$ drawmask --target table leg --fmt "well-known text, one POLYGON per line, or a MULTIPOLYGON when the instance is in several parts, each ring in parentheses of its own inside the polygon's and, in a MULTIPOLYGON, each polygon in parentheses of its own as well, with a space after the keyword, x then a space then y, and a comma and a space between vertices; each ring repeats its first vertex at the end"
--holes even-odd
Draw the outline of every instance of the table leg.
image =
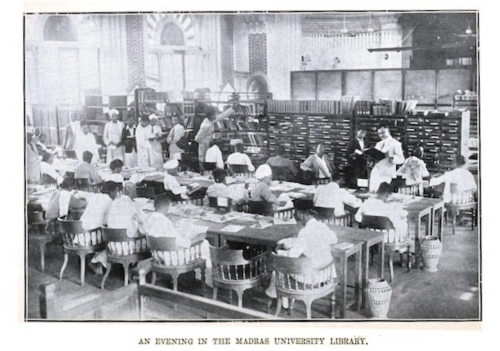
POLYGON ((363 246, 362 251, 363 276, 362 283, 362 307, 366 309, 366 305, 365 290, 366 290, 369 277, 369 260, 370 248, 366 242, 363 246))
POLYGON ((379 250, 378 250, 380 255, 379 260, 379 275, 382 280, 384 278, 385 252, 385 248, 383 242, 380 242, 378 245, 379 250))
POLYGON ((416 267, 414 268, 418 269, 419 268, 420 258, 420 251, 419 242, 421 223, 420 223, 422 218, 420 215, 416 218, 415 239, 415 259, 416 267))
POLYGON ((341 261, 342 273, 341 271, 340 282, 340 318, 344 318, 345 316, 346 307, 347 285, 347 261, 345 257, 342 257, 340 261, 341 261))
POLYGON ((361 290, 362 284, 363 286, 362 271, 362 250, 361 250, 356 253, 355 257, 356 263, 356 284, 355 282, 356 297, 357 303, 356 301, 357 310, 359 313, 362 303, 363 290, 361 290))
POLYGON ((427 220, 426 233, 426 235, 432 235, 433 233, 433 221, 432 223, 433 218, 432 213, 432 209, 426 216, 427 220))
POLYGON ((443 205, 438 209, 440 214, 439 218, 438 227, 439 238, 441 242, 443 242, 444 232, 444 205, 443 205))

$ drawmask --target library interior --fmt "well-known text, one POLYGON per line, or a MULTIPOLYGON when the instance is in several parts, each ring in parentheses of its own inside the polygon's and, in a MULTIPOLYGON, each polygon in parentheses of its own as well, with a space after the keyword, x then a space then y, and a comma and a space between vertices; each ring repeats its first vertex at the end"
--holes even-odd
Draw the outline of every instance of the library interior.
POLYGON ((481 222, 478 93, 478 11, 386 11, 324 12, 24 13, 25 125, 25 320, 86 320, 131 321, 219 320, 428 321, 481 321, 481 222))

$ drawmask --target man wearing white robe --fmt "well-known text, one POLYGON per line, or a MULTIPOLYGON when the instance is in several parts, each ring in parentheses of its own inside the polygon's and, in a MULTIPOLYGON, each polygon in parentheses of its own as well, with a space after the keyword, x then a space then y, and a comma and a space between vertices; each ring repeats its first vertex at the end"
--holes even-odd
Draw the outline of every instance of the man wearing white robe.
POLYGON ((89 125, 82 121, 81 126, 81 133, 78 133, 76 137, 74 149, 77 158, 81 163, 83 160, 83 152, 87 151, 91 152, 93 157, 91 163, 97 163, 99 159, 99 151, 97 143, 94 134, 90 132, 89 125))
POLYGON ((381 183, 386 182, 390 184, 392 179, 396 177, 396 165, 401 165, 404 161, 404 157, 401 144, 400 142, 392 138, 388 126, 382 122, 377 129, 378 134, 381 139, 374 147, 384 153, 386 157, 378 162, 373 168, 370 175, 369 188, 369 192, 376 192, 378 189, 381 183))
POLYGON ((107 151, 106 162, 109 165, 110 162, 116 159, 124 160, 124 149, 122 145, 122 139, 124 124, 118 120, 118 110, 113 109, 108 112, 111 117, 111 121, 106 124, 104 130, 103 139, 104 143, 107 147, 107 151))
POLYGON ((151 166, 160 169, 163 167, 163 152, 161 142, 162 131, 161 127, 157 123, 157 117, 154 113, 149 116, 150 122, 150 131, 149 140, 151 145, 150 154, 150 158, 151 166))
POLYGON ((138 167, 151 167, 150 158, 150 154, 151 145, 149 141, 150 131, 149 117, 143 116, 140 123, 137 127, 136 132, 137 158, 138 167))
POLYGON ((174 159, 181 160, 181 155, 185 151, 177 146, 177 142, 184 136, 185 130, 183 126, 179 122, 179 117, 173 115, 172 119, 173 127, 170 131, 167 137, 167 142, 169 145, 169 158, 174 159))
POLYGON ((65 139, 64 144, 63 146, 64 150, 74 150, 75 144, 76 139, 79 134, 81 134, 81 127, 80 122, 76 113, 71 113, 70 117, 71 121, 66 127, 65 139))

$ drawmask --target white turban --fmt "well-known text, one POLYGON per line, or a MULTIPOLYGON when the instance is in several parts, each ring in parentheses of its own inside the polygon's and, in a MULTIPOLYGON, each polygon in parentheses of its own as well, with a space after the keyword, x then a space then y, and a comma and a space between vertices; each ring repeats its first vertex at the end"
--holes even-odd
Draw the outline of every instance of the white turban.
POLYGON ((165 164, 164 162, 163 168, 166 170, 178 169, 179 164, 178 160, 174 159, 170 159, 172 160, 168 160, 165 164))
POLYGON ((272 171, 269 165, 265 164, 261 164, 257 169, 255 173, 255 177, 258 179, 262 179, 264 178, 272 175, 272 171))
POLYGON ((154 113, 150 115, 149 116, 150 121, 152 119, 158 119, 158 118, 154 113))
POLYGON ((112 116, 113 114, 118 115, 119 113, 120 112, 115 109, 112 109, 108 111, 109 115, 112 116))

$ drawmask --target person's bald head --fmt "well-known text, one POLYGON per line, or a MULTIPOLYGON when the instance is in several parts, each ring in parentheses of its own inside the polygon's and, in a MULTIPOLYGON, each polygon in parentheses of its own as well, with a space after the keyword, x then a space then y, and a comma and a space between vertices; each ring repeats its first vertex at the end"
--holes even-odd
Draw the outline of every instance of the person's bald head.
POLYGON ((136 185, 133 182, 127 181, 123 184, 123 194, 133 199, 136 197, 137 197, 136 189, 136 185))

